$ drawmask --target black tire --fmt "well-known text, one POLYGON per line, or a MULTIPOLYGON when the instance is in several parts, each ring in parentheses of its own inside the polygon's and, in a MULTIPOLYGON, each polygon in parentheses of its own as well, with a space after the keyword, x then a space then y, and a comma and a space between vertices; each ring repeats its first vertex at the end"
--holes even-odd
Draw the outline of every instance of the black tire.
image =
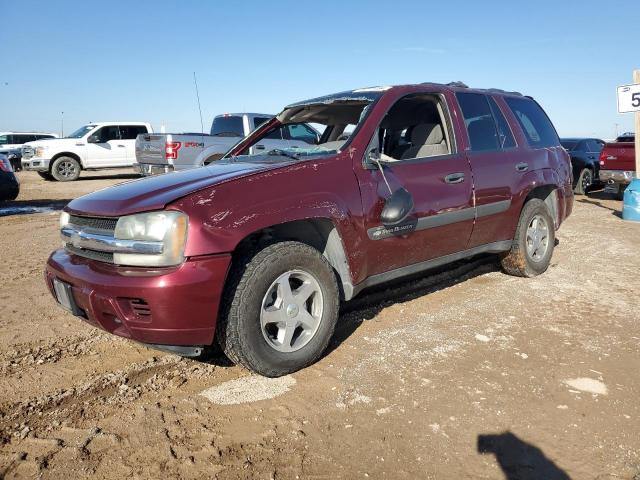
POLYGON ((61 182, 74 181, 80 176, 81 166, 79 162, 74 158, 66 156, 61 156, 54 161, 51 167, 51 174, 54 179, 61 182))
POLYGON ((504 271, 511 275, 523 277, 534 277, 546 271, 550 263, 555 245, 555 229, 554 222, 544 202, 539 199, 531 199, 525 205, 522 210, 510 251, 502 255, 501 260, 501 264, 504 271), (528 246, 529 242, 528 235, 528 231, 535 218, 541 218, 546 222, 547 230, 547 234, 544 254, 540 253, 538 258, 530 253, 528 246))
POLYGON ((581 172, 578 179, 574 189, 574 193, 581 195, 585 195, 590 187, 593 185, 593 180, 594 178, 592 170, 588 168, 584 168, 581 172))
POLYGON ((617 200, 622 201, 624 198, 624 192, 626 189, 626 185, 618 184, 616 184, 616 190, 613 195, 614 195, 614 199, 617 200))
POLYGON ((54 179, 52 175, 48 172, 37 172, 39 176, 43 179, 47 181, 53 181, 54 179))
POLYGON ((269 377, 278 377, 301 369, 317 361, 325 350, 334 332, 339 310, 339 292, 335 274, 327 260, 315 249, 305 244, 293 241, 286 241, 268 246, 234 266, 230 274, 216 335, 218 343, 231 361, 261 375, 269 377), (319 302, 322 306, 322 311, 317 328, 308 341, 298 350, 286 352, 279 351, 267 341, 261 323, 261 313, 264 307, 263 302, 273 287, 275 281, 284 274, 295 270, 310 274, 317 283, 321 293, 319 302))

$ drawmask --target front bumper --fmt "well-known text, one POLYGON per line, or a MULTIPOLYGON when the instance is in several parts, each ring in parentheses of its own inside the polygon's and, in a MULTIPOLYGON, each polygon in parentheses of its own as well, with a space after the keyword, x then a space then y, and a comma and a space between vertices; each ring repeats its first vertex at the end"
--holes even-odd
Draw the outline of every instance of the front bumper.
POLYGON ((163 165, 151 164, 133 163, 133 169, 135 172, 145 176, 148 176, 173 172, 174 170, 174 165, 163 165))
POLYGON ((117 266, 79 257, 60 249, 52 253, 47 263, 45 277, 50 292, 56 297, 53 285, 53 278, 69 283, 75 303, 79 309, 79 316, 89 323, 113 334, 153 346, 204 346, 212 344, 216 326, 218 311, 231 256, 227 254, 193 258, 177 267, 157 269, 147 269, 117 266))
POLYGON ((635 171, 611 170, 600 170, 599 175, 599 179, 603 182, 611 184, 615 183, 624 185, 629 184, 635 175, 635 171))
POLYGON ((46 159, 37 157, 32 157, 28 159, 22 158, 21 162, 23 170, 32 171, 45 171, 45 172, 49 171, 50 159, 46 159))

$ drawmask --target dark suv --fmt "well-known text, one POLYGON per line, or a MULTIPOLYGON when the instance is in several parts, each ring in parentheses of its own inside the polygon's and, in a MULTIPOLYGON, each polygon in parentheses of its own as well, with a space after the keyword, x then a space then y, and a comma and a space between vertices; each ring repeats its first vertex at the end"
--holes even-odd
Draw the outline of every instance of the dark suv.
POLYGON ((365 288, 482 253, 498 253, 506 273, 530 278, 546 271, 554 249, 555 232, 573 208, 571 161, 548 117, 535 100, 510 91, 469 89, 462 84, 426 84, 365 88, 294 103, 238 143, 223 158, 206 167, 128 182, 81 197, 68 204, 61 216, 61 235, 66 247, 51 253, 45 275, 51 292, 64 308, 94 325, 121 336, 187 356, 199 356, 216 340, 230 359, 264 376, 278 376, 301 369, 320 358, 334 331, 341 301, 349 301, 365 288), (289 124, 323 124, 318 142, 310 147, 278 149, 248 155, 253 144, 289 124))

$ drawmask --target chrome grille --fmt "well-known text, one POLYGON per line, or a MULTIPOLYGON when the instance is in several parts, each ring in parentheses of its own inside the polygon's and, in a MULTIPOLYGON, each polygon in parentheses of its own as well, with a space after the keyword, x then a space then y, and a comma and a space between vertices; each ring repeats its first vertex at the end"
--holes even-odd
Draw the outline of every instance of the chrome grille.
POLYGON ((34 148, 32 146, 24 145, 21 149, 22 157, 26 159, 30 159, 34 156, 35 152, 34 148))
POLYGON ((85 217, 81 216, 71 215, 70 218, 69 223, 76 226, 85 227, 97 230, 109 231, 111 232, 115 231, 116 223, 117 225, 118 218, 92 217, 85 217))
MULTIPOLYGON (((89 230, 113 234, 118 218, 94 217, 89 217, 70 215, 69 224, 89 230)), ((100 251, 96 250, 76 247, 70 243, 66 243, 65 247, 68 252, 72 254, 93 260, 109 263, 114 263, 114 257, 113 253, 100 251)))

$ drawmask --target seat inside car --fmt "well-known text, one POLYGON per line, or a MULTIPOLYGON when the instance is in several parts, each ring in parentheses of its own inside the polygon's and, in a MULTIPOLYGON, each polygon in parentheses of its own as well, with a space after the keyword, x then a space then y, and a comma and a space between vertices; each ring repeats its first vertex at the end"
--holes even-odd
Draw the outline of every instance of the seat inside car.
POLYGON ((443 155, 448 154, 448 148, 445 141, 442 128, 440 124, 430 123, 424 123, 413 126, 411 133, 411 140, 412 146, 402 153, 401 159, 419 158, 432 156, 443 155))

